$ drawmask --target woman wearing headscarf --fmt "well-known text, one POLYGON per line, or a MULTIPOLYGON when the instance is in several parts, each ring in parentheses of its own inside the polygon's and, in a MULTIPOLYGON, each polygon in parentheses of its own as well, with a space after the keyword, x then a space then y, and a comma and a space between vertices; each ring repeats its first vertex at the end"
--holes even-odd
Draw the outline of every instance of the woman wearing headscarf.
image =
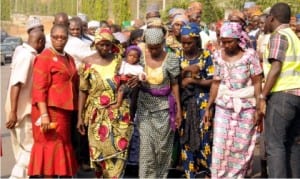
POLYGON ((166 45, 168 50, 174 52, 174 53, 179 52, 182 48, 180 36, 180 30, 182 26, 187 24, 188 23, 188 19, 185 15, 181 14, 174 16, 172 23, 171 24, 171 33, 169 33, 167 38, 166 39, 166 45))
POLYGON ((211 168, 212 178, 244 178, 251 167, 250 165, 255 145, 257 124, 261 121, 261 110, 259 107, 259 98, 261 91, 261 78, 262 70, 260 65, 258 56, 254 50, 245 48, 245 42, 240 24, 233 22, 228 22, 223 24, 220 35, 221 38, 222 48, 215 53, 215 71, 210 92, 210 96, 203 120, 208 123, 211 119, 210 112, 215 102, 215 113, 213 121, 213 142, 212 163, 211 168))
POLYGON ((132 135, 133 127, 130 117, 128 100, 124 99, 120 107, 112 109, 111 105, 116 103, 116 95, 120 82, 119 76, 117 76, 122 60, 121 56, 111 52, 113 44, 112 45, 113 37, 111 31, 107 28, 102 28, 95 31, 95 45, 97 53, 85 58, 82 65, 79 70, 80 80, 80 85, 78 119, 77 128, 82 135, 85 135, 86 131, 84 125, 88 126, 87 133, 88 133, 91 167, 95 169, 97 177, 103 176, 105 178, 120 178, 124 172, 127 156, 127 149, 132 135))
POLYGON ((212 141, 211 128, 209 125, 205 125, 202 120, 209 97, 209 91, 213 75, 213 62, 209 51, 201 49, 200 27, 195 23, 191 23, 182 27, 181 32, 181 40, 183 48, 180 55, 181 75, 181 99, 183 115, 183 124, 180 131, 182 147, 181 157, 186 176, 188 178, 195 178, 198 173, 203 172, 206 176, 210 176, 211 150, 212 141))
POLYGON ((248 29, 247 24, 247 20, 248 22, 246 15, 242 12, 238 10, 234 10, 229 14, 228 19, 231 22, 236 22, 240 24, 242 29, 242 32, 240 33, 244 33, 242 35, 246 42, 246 47, 249 48, 254 48, 254 47, 251 42, 251 40, 247 33, 251 29, 248 29))
POLYGON ((168 173, 168 169, 170 165, 174 135, 174 131, 180 126, 181 120, 181 110, 180 103, 178 82, 177 78, 180 72, 178 60, 173 53, 168 53, 164 51, 164 34, 161 28, 151 28, 145 30, 145 39, 146 45, 144 57, 140 62, 143 67, 144 67, 146 75, 146 81, 141 83, 139 95, 137 103, 137 125, 140 136, 139 176, 142 178, 166 178, 168 173))

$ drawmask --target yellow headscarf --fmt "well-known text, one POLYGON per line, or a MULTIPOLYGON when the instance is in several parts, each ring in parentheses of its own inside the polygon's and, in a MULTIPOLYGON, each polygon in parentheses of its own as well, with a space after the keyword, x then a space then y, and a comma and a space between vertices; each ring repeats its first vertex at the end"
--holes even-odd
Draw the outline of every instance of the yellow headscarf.
POLYGON ((94 44, 96 44, 101 41, 104 40, 110 41, 111 42, 113 41, 113 37, 112 33, 109 28, 99 28, 95 31, 95 35, 94 44))

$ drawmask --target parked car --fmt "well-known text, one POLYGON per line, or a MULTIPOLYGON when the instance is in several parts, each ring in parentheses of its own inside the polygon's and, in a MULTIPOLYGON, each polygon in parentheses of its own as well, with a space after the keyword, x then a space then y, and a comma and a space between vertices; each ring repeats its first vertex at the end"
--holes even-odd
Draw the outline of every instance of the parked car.
POLYGON ((13 50, 18 46, 22 44, 23 42, 21 38, 19 37, 8 37, 4 39, 3 43, 8 44, 10 44, 13 48, 13 50))
POLYGON ((0 38, 1 42, 5 41, 3 40, 9 36, 6 31, 2 31, 1 29, 0 33, 1 31, 1 40, 0 38))
POLYGON ((4 65, 5 65, 5 58, 1 53, 1 66, 4 65))
POLYGON ((0 47, 1 61, 1 65, 3 65, 7 63, 11 63, 14 50, 13 49, 11 45, 9 44, 1 44, 0 47))

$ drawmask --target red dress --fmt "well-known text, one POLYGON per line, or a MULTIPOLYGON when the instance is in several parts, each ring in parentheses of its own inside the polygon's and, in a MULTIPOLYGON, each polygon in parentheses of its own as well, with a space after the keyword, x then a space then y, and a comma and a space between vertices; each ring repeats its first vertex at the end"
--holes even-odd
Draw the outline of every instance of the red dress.
POLYGON ((34 144, 32 148, 30 161, 28 169, 28 176, 42 175, 73 176, 77 173, 77 163, 75 159, 75 155, 71 143, 71 135, 70 131, 71 113, 77 109, 78 91, 78 76, 74 61, 71 56, 66 54, 65 56, 58 54, 53 49, 45 49, 40 55, 36 57, 34 64, 32 98, 32 118, 33 130, 34 144), (37 105, 38 102, 46 102, 48 112, 51 122, 57 122, 57 128, 49 131, 45 133, 40 130, 40 127, 34 124, 41 115, 37 105))

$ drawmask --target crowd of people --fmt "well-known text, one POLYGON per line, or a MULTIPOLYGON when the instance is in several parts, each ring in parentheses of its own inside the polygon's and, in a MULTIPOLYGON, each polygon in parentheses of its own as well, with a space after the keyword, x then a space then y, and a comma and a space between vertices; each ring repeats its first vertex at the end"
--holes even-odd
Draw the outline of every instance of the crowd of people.
POLYGON ((277 3, 267 9, 263 10, 253 2, 246 2, 243 10, 233 10, 223 19, 206 26, 201 19, 203 6, 200 2, 191 1, 187 9, 173 8, 169 11, 169 20, 163 23, 157 3, 150 5, 147 9, 145 21, 137 18, 132 26, 124 28, 110 21, 88 20, 87 16, 82 14, 72 17, 63 12, 55 14, 50 34, 44 34, 44 27, 39 18, 35 17, 29 18, 27 26, 28 40, 16 49, 13 56, 10 79, 6 103, 6 126, 11 132, 11 139, 16 162, 11 173, 11 178, 40 177, 50 178, 57 177, 75 177, 79 170, 94 171, 97 178, 122 178, 128 165, 138 166, 138 178, 166 178, 173 167, 182 172, 182 177, 191 178, 242 178, 251 176, 255 144, 259 142, 261 159, 261 177, 282 178, 292 177, 300 179, 300 14, 292 16, 290 6, 285 3, 277 3))

